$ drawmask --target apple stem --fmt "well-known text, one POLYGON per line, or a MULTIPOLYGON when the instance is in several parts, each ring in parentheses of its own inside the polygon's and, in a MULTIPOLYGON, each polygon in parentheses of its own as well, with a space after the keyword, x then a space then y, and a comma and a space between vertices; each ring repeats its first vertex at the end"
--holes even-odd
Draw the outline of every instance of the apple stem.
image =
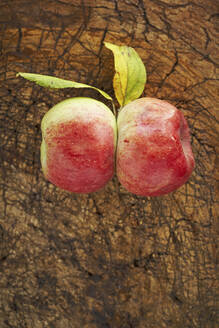
POLYGON ((113 101, 112 99, 111 103, 112 101, 113 112, 116 117, 117 115, 117 113, 114 102, 113 101))

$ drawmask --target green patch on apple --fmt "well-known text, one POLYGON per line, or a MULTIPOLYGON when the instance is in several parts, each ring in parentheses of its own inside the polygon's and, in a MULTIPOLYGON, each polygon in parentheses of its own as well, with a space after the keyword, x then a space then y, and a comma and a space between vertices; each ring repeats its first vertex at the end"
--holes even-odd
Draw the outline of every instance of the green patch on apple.
POLYGON ((104 187, 113 176, 115 168, 120 184, 129 192, 143 196, 159 196, 175 191, 189 179, 195 164, 191 146, 189 127, 182 112, 172 105, 163 100, 147 97, 139 98, 144 91, 146 80, 146 69, 139 55, 133 48, 125 46, 118 46, 105 41, 105 46, 114 53, 115 73, 113 80, 114 91, 120 107, 116 113, 113 100, 107 93, 95 87, 76 82, 45 75, 26 73, 16 74, 41 86, 49 88, 91 88, 97 91, 107 99, 112 101, 113 112, 103 103, 92 98, 78 97, 67 99, 54 106, 44 116, 41 123, 42 136, 41 153, 41 164, 45 178, 58 187, 65 190, 76 193, 88 193, 97 191, 104 187))

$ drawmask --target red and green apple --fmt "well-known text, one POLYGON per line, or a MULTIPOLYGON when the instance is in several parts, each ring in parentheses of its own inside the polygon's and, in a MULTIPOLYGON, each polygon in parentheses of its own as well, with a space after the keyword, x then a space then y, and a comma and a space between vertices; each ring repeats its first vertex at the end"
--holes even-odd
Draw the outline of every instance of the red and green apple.
POLYGON ((194 159, 191 146, 189 128, 182 112, 172 105, 165 101, 153 98, 144 97, 133 101, 123 107, 119 113, 117 122, 118 128, 117 159, 116 157, 117 169, 117 175, 120 182, 129 192, 139 195, 146 196, 157 196, 169 193, 177 189, 187 181, 191 174, 194 167, 194 159))
POLYGON ((114 173, 114 169, 116 141, 116 136, 117 130, 115 117, 109 108, 101 102, 90 98, 85 98, 71 98, 61 102, 48 111, 43 118, 41 125, 42 133, 41 156, 41 162, 43 171, 46 178, 51 182, 62 189, 77 193, 88 193, 96 191, 102 188, 112 177, 114 173))

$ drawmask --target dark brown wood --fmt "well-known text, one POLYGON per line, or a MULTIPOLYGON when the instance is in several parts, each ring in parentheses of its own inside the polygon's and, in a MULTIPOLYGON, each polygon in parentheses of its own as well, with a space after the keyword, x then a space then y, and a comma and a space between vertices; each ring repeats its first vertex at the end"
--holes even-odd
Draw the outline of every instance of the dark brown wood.
POLYGON ((39 328, 43 327, 128 328, 186 327, 211 328, 218 326, 218 214, 216 182, 218 178, 217 168, 218 134, 218 35, 219 17, 217 0, 116 0, 112 1, 74 0, 50 1, 2 0, 0 6, 1 55, 0 124, 1 131, 0 170, 0 327, 39 328), (112 96, 113 54, 102 45, 104 40, 120 45, 124 44, 135 47, 147 68, 148 80, 145 88, 144 95, 166 99, 183 111, 188 120, 191 130, 193 148, 196 160, 196 168, 189 182, 176 192, 166 196, 155 198, 143 198, 128 193, 119 184, 116 177, 100 192, 87 195, 76 195, 60 190, 45 180, 42 174, 39 157, 41 139, 40 124, 43 115, 56 103, 67 97, 81 95, 95 97, 110 106, 96 91, 82 90, 50 91, 16 77, 18 71, 47 74, 90 84, 103 89, 112 96))

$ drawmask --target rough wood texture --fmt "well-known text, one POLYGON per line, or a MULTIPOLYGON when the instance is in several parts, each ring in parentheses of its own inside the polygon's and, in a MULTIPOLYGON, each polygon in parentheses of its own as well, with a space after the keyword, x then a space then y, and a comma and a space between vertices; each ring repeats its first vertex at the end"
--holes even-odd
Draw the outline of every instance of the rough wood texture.
POLYGON ((219 209, 216 202, 218 128, 216 107, 218 103, 218 2, 214 0, 116 0, 112 1, 74 0, 51 1, 2 0, 0 5, 1 57, 1 108, 0 125, 1 129, 0 170, 1 197, 0 202, 0 327, 39 328, 43 327, 128 328, 186 327, 209 328, 218 327, 218 216, 219 209), (95 85, 112 95, 113 55, 102 46, 104 40, 118 44, 130 45, 136 49, 147 67, 148 79, 144 94, 168 100, 183 111, 191 127, 193 148, 196 160, 196 168, 189 182, 175 193, 157 198, 137 197, 125 191, 118 183, 116 177, 100 192, 87 195, 76 195, 60 190, 46 182, 42 174, 39 159, 39 150, 41 139, 40 122, 45 112, 56 103, 69 96, 80 95, 92 96, 104 101, 95 91, 81 90, 50 91, 34 85, 15 76, 18 71, 44 73, 95 85))

